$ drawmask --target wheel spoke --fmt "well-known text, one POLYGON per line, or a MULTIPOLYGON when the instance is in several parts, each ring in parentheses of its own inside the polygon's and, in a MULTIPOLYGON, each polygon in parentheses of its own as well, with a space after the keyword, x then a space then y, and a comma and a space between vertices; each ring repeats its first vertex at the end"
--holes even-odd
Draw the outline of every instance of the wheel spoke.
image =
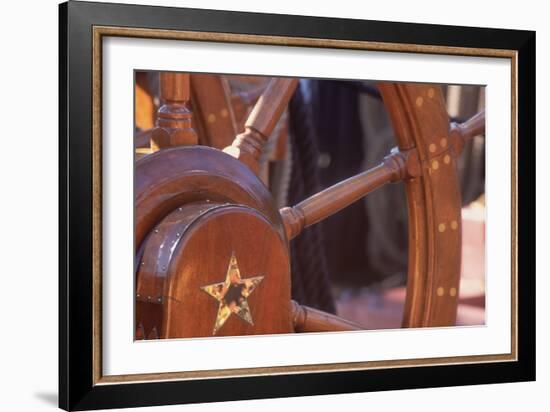
POLYGON ((476 136, 485 134, 485 110, 482 110, 463 123, 452 123, 450 133, 451 138, 454 142, 457 154, 461 152, 465 143, 476 136))
POLYGON ((295 331, 300 333, 309 332, 324 332, 343 331, 364 330, 361 326, 353 322, 329 313, 301 305, 294 301, 291 302, 292 317, 295 331))
POLYGON ((294 92, 298 84, 298 79, 292 78, 273 78, 256 103, 245 124, 245 131, 237 136, 231 145, 225 148, 224 151, 238 159, 249 167, 257 174, 259 169, 259 159, 261 155, 264 144, 272 133, 275 127, 294 92))
POLYGON ((298 235, 303 229, 316 223, 334 214, 385 184, 420 175, 420 166, 416 150, 413 149, 405 152, 394 151, 379 165, 330 187, 306 199, 293 207, 286 207, 280 210, 288 240, 298 235))
POLYGON ((192 120, 193 114, 189 108, 190 92, 189 86, 190 82, 190 74, 186 73, 160 72, 160 96, 162 104, 157 113, 156 127, 152 131, 150 143, 150 147, 152 151, 156 151, 174 146, 187 145, 194 145, 198 144, 198 137, 192 125, 192 120))

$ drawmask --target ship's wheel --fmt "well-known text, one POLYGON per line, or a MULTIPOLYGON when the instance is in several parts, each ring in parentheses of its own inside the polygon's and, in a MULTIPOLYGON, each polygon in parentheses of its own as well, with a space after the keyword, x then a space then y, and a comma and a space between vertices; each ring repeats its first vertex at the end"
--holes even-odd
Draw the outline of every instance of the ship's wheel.
MULTIPOLYGON (((296 88, 297 79, 276 78, 271 81, 254 107, 245 124, 245 130, 224 150, 198 145, 163 148, 138 160, 135 173, 136 315, 138 336, 146 338, 170 338, 356 330, 361 326, 331 314, 303 306, 291 300, 289 252, 289 243, 306 227, 317 223, 387 183, 404 181, 407 195, 409 247, 407 290, 402 327, 444 326, 455 325, 461 263, 461 202, 456 162, 465 141, 484 131, 484 111, 462 124, 450 123, 440 87, 436 85, 382 82, 377 84, 397 137, 397 145, 376 167, 339 183, 295 205, 278 210, 270 193, 257 174, 263 146, 296 88)), ((187 111, 183 107, 178 121, 186 122, 187 111)), ((163 130, 165 143, 171 137, 163 130)))

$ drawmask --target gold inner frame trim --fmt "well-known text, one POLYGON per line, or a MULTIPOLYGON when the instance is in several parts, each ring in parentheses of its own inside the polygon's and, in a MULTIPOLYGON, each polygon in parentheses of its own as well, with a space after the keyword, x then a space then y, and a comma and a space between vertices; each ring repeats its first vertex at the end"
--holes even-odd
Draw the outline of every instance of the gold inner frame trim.
POLYGON ((209 379, 250 376, 328 372, 374 369, 500 362, 517 360, 517 164, 517 52, 513 50, 456 47, 360 41, 222 33, 102 26, 94 26, 92 50, 93 109, 92 146, 93 210, 93 361, 93 385, 179 380, 209 379), (101 327, 102 311, 102 275, 101 271, 102 253, 102 118, 102 40, 103 36, 233 43, 361 50, 395 52, 506 58, 511 59, 511 123, 512 153, 511 157, 512 203, 512 214, 511 221, 512 229, 511 290, 511 354, 461 356, 434 358, 403 359, 342 363, 230 369, 137 374, 125 375, 102 375, 102 331, 101 327))

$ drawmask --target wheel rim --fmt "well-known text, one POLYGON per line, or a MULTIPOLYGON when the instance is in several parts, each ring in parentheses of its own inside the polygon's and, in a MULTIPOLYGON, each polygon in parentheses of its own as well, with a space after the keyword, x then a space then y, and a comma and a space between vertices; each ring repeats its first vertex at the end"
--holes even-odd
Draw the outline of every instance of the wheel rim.
POLYGON ((449 120, 440 88, 434 85, 420 84, 380 83, 379 88, 392 123, 400 150, 416 149, 421 163, 422 176, 405 180, 408 207, 409 229, 409 249, 407 290, 403 321, 403 327, 446 326, 455 325, 461 264, 461 202, 459 181, 455 163, 457 155, 449 137, 450 127, 449 120))

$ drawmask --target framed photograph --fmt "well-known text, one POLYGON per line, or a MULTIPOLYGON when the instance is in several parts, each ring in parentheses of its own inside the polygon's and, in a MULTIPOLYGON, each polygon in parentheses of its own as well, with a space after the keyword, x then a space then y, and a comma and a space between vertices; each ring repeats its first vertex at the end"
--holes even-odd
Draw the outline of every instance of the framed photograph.
POLYGON ((535 380, 534 152, 535 148, 535 32, 525 31, 70 1, 60 5, 60 349, 59 404, 66 411, 521 381, 535 380))

